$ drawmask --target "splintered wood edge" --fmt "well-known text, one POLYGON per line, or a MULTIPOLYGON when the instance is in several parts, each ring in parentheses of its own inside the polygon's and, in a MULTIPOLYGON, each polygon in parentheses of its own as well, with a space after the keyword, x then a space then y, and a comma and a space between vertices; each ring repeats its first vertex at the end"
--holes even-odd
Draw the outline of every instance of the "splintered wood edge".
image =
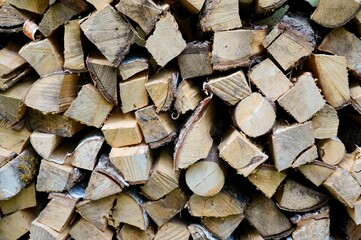
POLYGON ((120 185, 122 188, 129 187, 129 183, 127 183, 122 175, 122 173, 121 175, 110 161, 109 158, 108 154, 102 153, 99 158, 98 163, 94 169, 94 171, 96 171, 105 175, 120 185))

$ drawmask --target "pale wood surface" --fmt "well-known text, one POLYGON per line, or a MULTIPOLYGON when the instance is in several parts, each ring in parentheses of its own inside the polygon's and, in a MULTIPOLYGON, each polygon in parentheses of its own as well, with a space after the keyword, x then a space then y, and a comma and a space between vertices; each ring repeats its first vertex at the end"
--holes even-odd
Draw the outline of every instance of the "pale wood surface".
POLYGON ((17 156, 17 153, 14 152, 0 146, 0 168, 8 162, 17 156))
POLYGON ((328 104, 326 104, 322 109, 315 114, 315 116, 311 119, 313 128, 313 133, 315 138, 318 139, 323 139, 327 138, 336 137, 337 135, 339 123, 339 119, 337 113, 337 112, 333 107, 328 104))
POLYGON ((202 93, 201 88, 192 81, 190 80, 183 80, 179 85, 176 92, 175 96, 176 98, 174 104, 174 106, 178 113, 182 115, 183 114, 190 110, 194 110, 202 99, 203 97, 202 93))
POLYGON ((37 205, 36 194, 35 189, 35 185, 36 184, 32 183, 26 187, 19 192, 18 194, 11 198, 7 200, 4 200, 0 201, 0 209, 2 213, 6 215, 12 213, 17 212, 17 211, 29 208, 34 207, 37 205))
POLYGON ((50 133, 43 133, 34 131, 30 136, 30 142, 33 147, 40 156, 45 159, 49 159, 49 158, 52 153, 59 145, 62 142, 63 138, 54 134, 50 133))
POLYGON ((256 0, 256 10, 258 13, 262 13, 266 12, 271 11, 283 5, 286 1, 287 0, 256 0))
POLYGON ((150 227, 147 228, 149 229, 143 230, 139 229, 139 228, 126 224, 125 223, 118 233, 117 236, 120 240, 129 240, 136 239, 149 240, 153 240, 155 236, 155 232, 154 228, 150 227))
POLYGON ((298 168, 301 173, 314 184, 317 186, 319 186, 334 172, 335 168, 334 166, 324 163, 320 161, 314 161, 314 162, 307 164, 303 165, 298 168))
POLYGON ((82 218, 77 222, 73 225, 69 233, 75 240, 80 240, 84 239, 91 240, 96 240, 100 239, 107 240, 111 240, 114 232, 114 230, 110 228, 108 228, 104 231, 102 231, 97 228, 89 222, 82 218))
POLYGON ((106 6, 113 1, 111 0, 85 0, 94 6, 97 10, 100 10, 106 6))
POLYGON ((46 13, 45 12, 49 4, 49 1, 47 0, 30 0, 32 1, 24 0, 9 0, 5 1, 7 2, 17 7, 17 8, 26 10, 32 12, 40 14, 46 13))
POLYGON ((86 69, 84 61, 84 55, 83 48, 81 40, 81 31, 80 26, 77 20, 72 20, 67 23, 64 26, 64 68, 73 71, 85 71, 86 69))
POLYGON ((88 185, 85 191, 85 194, 84 199, 89 200, 98 200, 118 193, 122 191, 122 187, 115 181, 109 177, 102 173, 95 171, 93 171, 90 178, 88 185))
POLYGON ((180 2, 186 9, 194 14, 198 13, 200 12, 205 1, 206 0, 180 0, 180 2))
POLYGON ((318 158, 318 153, 316 145, 312 145, 306 149, 300 154, 296 157, 292 164, 292 168, 296 168, 302 165, 312 162, 317 158, 318 158))
POLYGON ((124 59, 119 66, 118 69, 122 80, 126 80, 131 77, 138 73, 148 69, 149 65, 149 61, 148 58, 142 55, 138 55, 130 53, 124 59))
POLYGON ((162 226, 157 232, 155 236, 154 240, 171 240, 175 239, 182 240, 188 240, 190 236, 190 233, 188 229, 187 225, 178 219, 177 220, 176 218, 171 220, 162 226))
POLYGON ((30 236, 32 240, 40 240, 44 239, 51 240, 64 240, 69 234, 69 232, 70 228, 68 227, 61 232, 58 232, 47 226, 46 225, 39 222, 38 222, 36 218, 34 221, 32 221, 30 228, 30 236))
POLYGON ((3 126, 0 126, 0 146, 6 149, 14 152, 18 154, 20 154, 28 144, 29 142, 30 137, 31 133, 27 128, 28 127, 24 127, 19 131, 12 130, 11 128, 7 128, 3 126))
POLYGON ((208 217, 202 219, 201 222, 204 227, 209 230, 212 234, 221 239, 227 239, 238 226, 244 218, 244 214, 235 214, 237 215, 233 215, 222 218, 218 218, 208 217))
POLYGON ((339 138, 335 137, 334 138, 324 139, 319 141, 317 145, 318 145, 318 151, 319 155, 323 162, 325 162, 331 165, 335 165, 339 163, 343 158, 346 153, 345 145, 342 142, 339 138))
POLYGON ((0 224, 0 228, 1 238, 5 240, 11 240, 18 239, 29 231, 31 224, 31 223, 36 216, 36 212, 32 209, 25 209, 11 214, 1 219, 0 224))

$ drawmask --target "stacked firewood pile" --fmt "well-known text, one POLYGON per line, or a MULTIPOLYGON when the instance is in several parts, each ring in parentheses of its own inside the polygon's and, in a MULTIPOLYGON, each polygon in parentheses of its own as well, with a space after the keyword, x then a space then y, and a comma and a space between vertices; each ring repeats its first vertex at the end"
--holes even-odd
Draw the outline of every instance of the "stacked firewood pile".
POLYGON ((361 239, 361 137, 361 17, 360 0, 92 0, 0 0, 0 239, 62 240, 155 239, 159 240, 188 239, 204 240, 223 239, 361 239))

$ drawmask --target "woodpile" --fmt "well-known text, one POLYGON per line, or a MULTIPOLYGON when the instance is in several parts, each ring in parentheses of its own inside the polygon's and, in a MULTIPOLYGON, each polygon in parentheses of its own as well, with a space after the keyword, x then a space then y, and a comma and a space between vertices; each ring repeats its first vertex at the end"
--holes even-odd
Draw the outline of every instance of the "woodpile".
POLYGON ((81 240, 188 239, 202 240, 227 239, 253 240, 258 239, 361 239, 361 33, 361 3, 356 0, 85 0, 0 0, 0 239, 62 240, 69 239, 81 240))

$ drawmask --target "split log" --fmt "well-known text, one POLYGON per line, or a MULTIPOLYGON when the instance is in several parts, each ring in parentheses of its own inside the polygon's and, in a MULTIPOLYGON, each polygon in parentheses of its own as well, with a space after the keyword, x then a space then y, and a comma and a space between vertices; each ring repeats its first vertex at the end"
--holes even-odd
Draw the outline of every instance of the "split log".
POLYGON ((27 233, 30 229, 31 223, 36 217, 36 212, 31 208, 29 209, 21 210, 6 216, 0 221, 0 226, 1 238, 5 240, 9 240, 18 239, 27 233))
POLYGON ((86 70, 84 59, 84 55, 81 36, 81 31, 80 26, 77 20, 72 20, 64 25, 65 30, 64 31, 64 69, 67 69, 71 71, 78 72, 82 72, 86 70))
POLYGON ((101 239, 106 240, 111 240, 113 236, 114 232, 114 230, 110 228, 108 228, 104 231, 102 231, 97 228, 92 224, 83 218, 82 218, 71 227, 71 229, 69 233, 73 239, 74 238, 76 240, 80 240, 84 239, 93 240, 101 239))
POLYGON ((315 160, 318 158, 318 153, 316 145, 311 145, 311 146, 302 152, 295 160, 292 164, 292 168, 296 168, 302 165, 313 162, 315 160))
POLYGON ((26 10, 32 12, 39 14, 44 14, 49 5, 49 0, 31 0, 30 2, 27 0, 7 0, 6 2, 11 4, 20 9, 26 10))
POLYGON ((244 218, 244 214, 238 214, 236 215, 231 215, 226 217, 220 218, 208 217, 201 219, 201 222, 204 227, 212 234, 220 239, 228 239, 244 218))
POLYGON ((62 231, 63 232, 58 232, 47 226, 46 225, 39 222, 38 222, 36 218, 34 221, 32 221, 30 228, 30 236, 32 240, 40 240, 44 239, 51 240, 63 240, 67 238, 69 234, 69 230, 70 230, 69 226, 62 231))
POLYGON ((22 127, 19 131, 12 130, 11 128, 7 128, 3 126, 0 125, 0 145, 1 147, 16 153, 19 154, 24 150, 27 145, 28 145, 31 133, 26 127, 22 127))
POLYGON ((159 66, 163 67, 171 60, 178 56, 186 47, 186 43, 181 34, 178 28, 178 25, 173 16, 168 12, 167 12, 164 17, 159 20, 156 24, 155 29, 152 35, 147 39, 145 47, 152 55, 155 60, 159 66))
POLYGON ((198 224, 190 224, 188 227, 188 229, 193 240, 215 240, 215 237, 206 229, 202 226, 198 224))
POLYGON ((347 207, 346 208, 347 211, 356 224, 359 225, 361 224, 361 203, 360 198, 354 203, 354 207, 353 208, 347 207))
POLYGON ((203 32, 214 32, 225 31, 242 27, 242 25, 239 14, 238 0, 226 0, 222 1, 218 0, 216 1, 206 0, 203 8, 200 14, 200 25, 203 32))
POLYGON ((237 170, 237 173, 244 176, 247 176, 254 171, 257 167, 268 159, 268 156, 265 154, 256 146, 243 134, 239 132, 233 128, 230 128, 225 134, 223 140, 218 147, 219 151, 219 156, 223 158, 227 163, 237 170))
POLYGON ((318 139, 323 139, 335 137, 337 136, 337 134, 339 123, 339 119, 337 113, 337 111, 331 106, 327 104, 321 109, 321 110, 317 112, 315 116, 311 119, 313 128, 313 133, 315 138, 318 139))
POLYGON ((289 90, 280 97, 277 101, 281 106, 284 109, 291 115, 299 122, 304 122, 308 120, 320 110, 324 107, 325 101, 321 95, 320 90, 316 85, 315 80, 310 73, 307 72, 297 77, 297 81, 295 85, 289 90), (299 101, 300 98, 303 101, 299 101))
POLYGON ((199 102, 203 99, 203 95, 201 89, 195 82, 188 80, 183 80, 179 85, 176 92, 175 96, 176 98, 174 104, 174 106, 178 114, 182 115, 191 110, 194 110, 197 106, 199 102))
POLYGON ((263 13, 267 12, 272 11, 283 5, 286 1, 287 0, 256 0, 256 12, 259 13, 263 13))
POLYGON ((86 0, 87 2, 91 4, 98 10, 100 10, 105 7, 113 1, 111 0, 86 0))
POLYGON ((118 68, 120 76, 123 81, 128 79, 136 74, 148 69, 149 67, 149 62, 148 58, 142 55, 140 55, 129 53, 120 64, 118 68))
POLYGON ((59 145, 63 140, 63 138, 54 134, 37 132, 34 131, 30 136, 30 142, 33 147, 40 156, 45 159, 49 159, 52 153, 59 145))
POLYGON ((317 23, 325 27, 334 28, 339 27, 345 24, 353 18, 357 13, 360 8, 360 2, 355 0, 350 0, 340 1, 334 0, 330 1, 326 0, 320 0, 315 11, 313 13, 310 18, 317 23))
POLYGON ((3 5, 0 5, 0 32, 3 33, 12 33, 19 32, 22 30, 22 26, 26 21, 26 17, 21 14, 19 10, 9 4, 9 2, 5 3, 4 1, 3 5))
POLYGON ((189 233, 188 227, 185 223, 176 218, 171 220, 165 224, 160 228, 159 229, 156 234, 154 240, 171 240, 175 239, 182 240, 188 240, 190 236, 190 231, 189 233))
POLYGON ((6 215, 25 209, 35 207, 37 204, 36 196, 35 185, 36 184, 32 183, 26 187, 13 197, 7 200, 1 200, 0 203, 0 207, 1 213, 6 215))
POLYGON ((148 105, 148 96, 147 91, 145 87, 148 77, 148 71, 146 70, 140 73, 139 73, 125 81, 120 82, 119 85, 120 99, 122 103, 122 109, 123 113, 127 113, 131 111, 139 109, 148 105))
POLYGON ((359 113, 361 112, 361 87, 358 81, 355 81, 350 83, 350 100, 351 104, 355 110, 359 113))
POLYGON ((17 194, 28 185, 30 184, 36 175, 39 162, 38 156, 33 148, 30 146, 24 150, 15 158, 0 168, 0 200, 6 200, 13 197, 17 194))
POLYGON ((90 126, 94 126, 99 128, 102 126, 113 107, 113 105, 105 100, 94 86, 90 84, 85 84, 82 88, 78 94, 78 95, 64 114, 64 116, 69 117, 86 125, 90 126))
POLYGON ((134 41, 135 38, 130 26, 118 13, 112 6, 106 5, 105 7, 98 11, 83 22, 80 25, 85 35, 102 53, 113 65, 118 66, 125 56, 129 51, 130 46, 134 41), (104 36, 108 36, 105 39, 104 36), (101 34, 98 32, 101 31, 101 34))
POLYGON ((93 171, 90 178, 88 185, 85 191, 84 199, 89 200, 98 200, 118 193, 122 191, 122 187, 115 181, 109 177, 102 173, 95 171, 93 171))
POLYGON ((122 240, 142 239, 143 240, 153 240, 155 236, 155 232, 153 228, 151 226, 146 229, 147 230, 142 230, 136 227, 126 224, 124 224, 120 231, 119 231, 117 235, 117 239, 122 240))
POLYGON ((143 135, 136 119, 133 113, 128 113, 124 114, 116 107, 110 114, 110 115, 102 127, 102 131, 104 135, 106 142, 112 147, 122 147, 142 143, 143 135))
POLYGON ((206 0, 180 0, 180 2, 182 5, 184 7, 193 14, 196 14, 200 12, 202 8, 205 1, 206 0))
POLYGON ((237 104, 234 110, 232 118, 235 125, 247 135, 254 138, 265 134, 270 131, 275 123, 276 118, 276 114, 274 109, 272 105, 259 93, 252 93, 237 104))
POLYGON ((264 239, 260 234, 256 228, 251 225, 246 221, 243 221, 239 228, 240 230, 236 233, 236 237, 239 239, 246 240, 264 240, 264 239))
POLYGON ((346 153, 345 147, 341 140, 339 138, 335 137, 335 138, 324 139, 318 142, 318 151, 319 155, 323 162, 325 162, 331 165, 335 165, 339 163, 343 158, 346 153))
POLYGON ((10 160, 14 159, 17 155, 15 152, 8 150, 0 146, 0 168, 10 161, 10 160))
POLYGON ((251 94, 251 90, 245 75, 242 70, 236 72, 229 75, 224 76, 220 77, 212 77, 209 81, 204 84, 205 89, 213 93, 228 104, 230 105, 234 105, 243 99, 251 94))
MULTIPOLYGON (((267 25, 270 29, 274 27, 282 18, 287 12, 289 9, 290 8, 289 5, 285 4, 284 5, 276 10, 273 10, 271 15, 265 18, 255 21, 255 24, 258 25, 267 25)), ((248 0, 240 0, 240 2, 243 1, 250 1, 248 0)), ((254 0, 250 0, 252 4, 252 2, 254 0)), ((309 0, 311 1, 313 0, 309 0)))
MULTIPOLYGON (((230 69, 243 66, 247 66, 251 65, 264 50, 262 43, 265 38, 266 33, 265 30, 251 30, 241 29, 243 30, 238 30, 217 32, 214 34, 214 38, 212 54, 212 62, 214 70, 224 71, 230 69)), ((234 8, 233 4, 231 8, 234 8)))
POLYGON ((317 186, 320 186, 336 169, 337 168, 333 166, 317 160, 311 163, 300 166, 298 169, 304 176, 314 184, 317 186))
POLYGON ((321 54, 315 54, 310 57, 309 62, 310 68, 312 69, 315 76, 318 80, 318 84, 322 91, 322 93, 325 98, 330 104, 333 107, 337 109, 348 103, 350 99, 350 92, 349 88, 348 83, 347 65, 346 58, 341 56, 333 56, 321 54))

